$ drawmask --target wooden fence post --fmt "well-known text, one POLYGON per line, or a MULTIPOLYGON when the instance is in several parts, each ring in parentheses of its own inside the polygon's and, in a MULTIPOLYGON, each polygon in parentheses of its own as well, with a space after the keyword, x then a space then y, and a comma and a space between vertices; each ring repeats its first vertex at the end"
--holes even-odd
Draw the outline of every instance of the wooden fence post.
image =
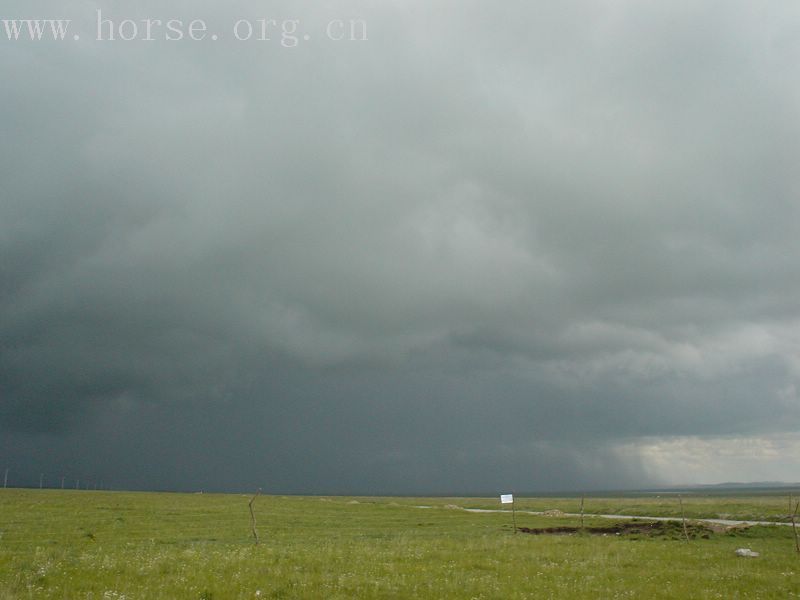
POLYGON ((687 543, 689 542, 689 536, 688 534, 686 522, 684 510, 683 507, 682 498, 679 494, 679 500, 681 511, 682 520, 683 528, 684 535, 687 543))
POLYGON ((249 502, 249 506, 251 521, 251 525, 252 533, 254 537, 255 543, 257 546, 259 543, 259 537, 256 528, 256 521, 253 508, 253 504, 259 494, 260 496, 261 489, 259 488, 256 493, 253 497, 249 502))

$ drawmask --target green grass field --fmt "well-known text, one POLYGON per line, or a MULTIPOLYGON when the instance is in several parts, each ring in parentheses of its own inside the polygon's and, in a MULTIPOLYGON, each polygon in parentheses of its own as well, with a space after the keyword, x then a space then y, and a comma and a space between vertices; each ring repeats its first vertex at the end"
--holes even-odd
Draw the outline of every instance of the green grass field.
MULTIPOLYGON (((455 507, 500 508, 496 499, 434 498, 333 498, 260 496, 254 503, 261 543, 255 546, 251 535, 247 495, 140 493, 38 490, 0 490, 0 598, 92 598, 97 599, 200 598, 484 598, 800 598, 800 562, 790 527, 757 527, 712 533, 687 543, 678 535, 545 535, 513 534, 510 514, 470 513, 455 507), (760 558, 738 558, 733 551, 745 546, 761 553, 760 558)), ((789 509, 787 496, 683 497, 687 516, 767 519, 785 517, 789 509)), ((586 498, 586 512, 663 515, 680 513, 676 497, 621 498, 586 498)), ((578 511, 579 498, 533 498, 518 500, 517 509, 578 511)), ((517 525, 530 528, 577 525, 576 519, 517 514, 517 525)), ((587 520, 586 526, 609 525, 608 520, 587 520)))

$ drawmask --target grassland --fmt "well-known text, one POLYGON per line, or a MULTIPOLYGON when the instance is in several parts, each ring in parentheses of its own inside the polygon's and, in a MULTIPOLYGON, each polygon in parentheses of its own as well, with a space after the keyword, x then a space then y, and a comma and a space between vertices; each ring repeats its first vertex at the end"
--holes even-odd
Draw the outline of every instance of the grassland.
MULTIPOLYGON (((250 532, 248 497, 239 495, 173 494, 39 490, 0 490, 0 598, 84 598, 103 599, 176 598, 208 599, 245 598, 504 598, 800 598, 800 556, 795 553, 791 527, 759 527, 715 533, 686 542, 677 535, 642 536, 577 534, 565 536, 514 534, 509 513, 470 513, 455 507, 500 508, 494 499, 259 497, 254 504, 262 543, 255 545, 250 532), (762 553, 759 558, 738 558, 733 551, 744 546, 762 553)), ((781 518, 788 512, 788 498, 777 496, 739 497, 684 497, 687 516, 756 519, 781 518)), ((607 498, 587 498, 587 512, 661 515, 680 514, 676 498, 607 498)), ((517 509, 578 511, 578 498, 533 498, 519 500, 517 509)), ((517 525, 531 528, 576 525, 577 520, 517 513, 517 525)), ((601 523, 588 519, 587 526, 601 523)))

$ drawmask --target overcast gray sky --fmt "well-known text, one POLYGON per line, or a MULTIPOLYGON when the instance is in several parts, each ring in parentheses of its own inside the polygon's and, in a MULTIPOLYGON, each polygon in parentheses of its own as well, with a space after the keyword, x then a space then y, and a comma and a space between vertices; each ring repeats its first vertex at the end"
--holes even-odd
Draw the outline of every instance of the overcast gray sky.
POLYGON ((237 2, 222 8, 207 2, 11 2, 4 2, 0 19, 72 19, 65 41, 10 40, 0 32, 0 458, 17 483, 35 483, 41 473, 134 488, 263 490, 284 493, 470 493, 608 488, 738 480, 800 480, 800 6, 796 3, 579 1, 237 2), (96 41, 96 8, 108 19, 203 19, 219 40, 96 41), (300 19, 298 45, 233 39, 232 26, 238 19, 300 19), (332 20, 364 20, 368 40, 335 42, 321 35, 332 20))

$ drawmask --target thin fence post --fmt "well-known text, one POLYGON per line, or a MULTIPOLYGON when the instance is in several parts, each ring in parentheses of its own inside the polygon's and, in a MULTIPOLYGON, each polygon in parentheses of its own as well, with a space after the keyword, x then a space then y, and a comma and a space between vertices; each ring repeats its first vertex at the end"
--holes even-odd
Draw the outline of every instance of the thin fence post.
POLYGON ((583 531, 584 527, 584 507, 585 495, 582 495, 581 499, 580 508, 580 518, 581 528, 583 531))
POLYGON ((517 533, 517 529, 515 515, 515 500, 512 500, 512 520, 515 534, 517 533))
POLYGON ((688 533, 683 505, 682 498, 679 494, 679 500, 681 511, 682 522, 685 539, 688 544, 689 541, 689 537, 688 533))
POLYGON ((258 545, 259 543, 259 537, 256 528, 256 519, 254 514, 253 505, 254 502, 261 492, 261 488, 259 488, 256 493, 253 497, 249 502, 249 508, 251 520, 251 525, 252 533, 254 537, 255 544, 258 545))

